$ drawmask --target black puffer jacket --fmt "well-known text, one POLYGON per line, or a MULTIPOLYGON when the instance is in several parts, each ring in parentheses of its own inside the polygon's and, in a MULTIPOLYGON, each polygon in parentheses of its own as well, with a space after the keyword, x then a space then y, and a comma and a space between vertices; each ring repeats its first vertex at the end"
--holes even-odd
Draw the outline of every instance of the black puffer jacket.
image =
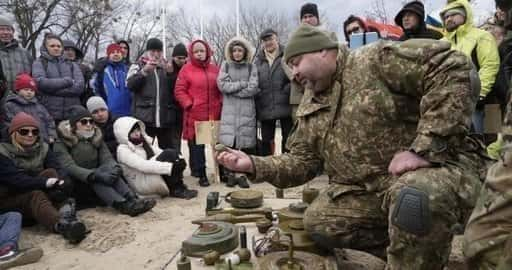
POLYGON ((273 63, 271 67, 262 49, 256 57, 255 63, 258 71, 259 85, 260 92, 256 97, 256 105, 257 117, 259 121, 291 117, 291 107, 289 102, 290 92, 290 82, 281 65, 284 49, 281 45, 279 49, 280 53, 273 63))
POLYGON ((171 74, 167 73, 163 68, 158 67, 150 74, 144 75, 141 68, 146 64, 144 55, 137 64, 132 64, 128 73, 127 80, 128 88, 133 92, 132 101, 132 113, 134 117, 142 121, 147 127, 168 128, 173 127, 180 124, 181 119, 179 119, 181 111, 175 100, 172 89, 174 85, 171 80, 171 74), (159 119, 157 119, 157 112, 159 115, 159 119))

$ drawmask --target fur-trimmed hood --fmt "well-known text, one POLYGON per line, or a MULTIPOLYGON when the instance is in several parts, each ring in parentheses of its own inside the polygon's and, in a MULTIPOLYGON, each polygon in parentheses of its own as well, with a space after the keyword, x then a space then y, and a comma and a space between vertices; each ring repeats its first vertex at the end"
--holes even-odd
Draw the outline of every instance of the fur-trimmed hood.
POLYGON ((244 48, 245 46, 246 52, 246 60, 245 58, 243 62, 248 63, 252 63, 254 55, 254 50, 255 52, 254 46, 246 39, 240 36, 238 36, 229 40, 226 44, 224 48, 224 52, 225 60, 229 63, 235 62, 233 61, 230 51, 230 47, 232 43, 237 42, 241 43, 244 48))
MULTIPOLYGON (((59 123, 57 130, 59 136, 62 141, 66 146, 71 147, 76 146, 74 145, 78 144, 81 139, 74 133, 71 127, 69 120, 64 120, 59 123)), ((93 137, 89 139, 94 146, 98 148, 100 147, 103 142, 103 136, 100 128, 96 126, 94 128, 95 133, 93 137)))

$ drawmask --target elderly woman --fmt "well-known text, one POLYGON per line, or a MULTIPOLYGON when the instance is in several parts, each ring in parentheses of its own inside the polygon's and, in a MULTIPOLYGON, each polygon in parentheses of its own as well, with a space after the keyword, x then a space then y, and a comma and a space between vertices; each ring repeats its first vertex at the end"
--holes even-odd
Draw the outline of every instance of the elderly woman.
POLYGON ((79 205, 97 205, 103 203, 118 210, 120 213, 132 216, 136 216, 146 212, 153 208, 156 203, 155 199, 139 199, 122 178, 122 171, 120 166, 113 158, 107 146, 103 140, 103 136, 100 130, 96 125, 89 111, 80 105, 69 107, 69 119, 60 123, 57 129, 61 140, 55 144, 55 149, 59 154, 60 161, 68 171, 70 175, 75 181, 75 187, 74 191, 79 205), (100 201, 98 204, 98 197, 100 201))
POLYGON ((59 164, 55 155, 40 137, 40 124, 31 116, 21 111, 13 118, 9 128, 10 143, 0 143, 0 192, 0 212, 17 211, 21 213, 24 218, 33 219, 42 224, 50 230, 62 234, 70 243, 79 243, 86 235, 86 226, 77 219, 74 207, 74 200, 69 198, 72 188, 72 184, 59 164), (58 211, 54 205, 62 206, 58 211))
POLYGON ((51 34, 46 34, 43 41, 40 51, 41 55, 33 64, 32 69, 32 75, 37 83, 40 96, 40 101, 47 109, 57 123, 65 119, 65 111, 69 106, 81 104, 80 97, 84 91, 84 79, 80 68, 77 63, 66 60, 63 54, 63 43, 58 36, 51 34))

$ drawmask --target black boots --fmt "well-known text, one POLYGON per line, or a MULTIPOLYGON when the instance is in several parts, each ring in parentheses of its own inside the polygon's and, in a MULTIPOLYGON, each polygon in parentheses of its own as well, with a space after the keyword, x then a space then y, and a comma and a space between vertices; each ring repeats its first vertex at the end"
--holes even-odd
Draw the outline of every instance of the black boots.
POLYGON ((133 197, 129 197, 124 201, 117 201, 112 204, 113 208, 117 209, 120 213, 134 217, 144 213, 152 209, 156 205, 156 201, 153 199, 142 199, 133 197))
POLYGON ((199 185, 202 187, 208 187, 210 184, 208 179, 206 175, 202 176, 199 179, 199 185))
POLYGON ((170 197, 173 197, 185 199, 191 199, 197 197, 198 193, 197 190, 193 190, 189 189, 188 188, 186 185, 182 184, 180 185, 179 185, 170 189, 170 197))
POLYGON ((247 177, 245 175, 241 175, 237 176, 237 174, 231 172, 227 172, 227 173, 223 175, 224 181, 222 182, 225 182, 227 187, 234 187, 238 184, 240 188, 250 188, 247 177))
POLYGON ((76 218, 75 202, 74 199, 67 199, 63 206, 59 210, 60 218, 57 224, 55 224, 55 231, 60 234, 72 244, 76 244, 80 242, 85 238, 87 233, 86 226, 76 218))

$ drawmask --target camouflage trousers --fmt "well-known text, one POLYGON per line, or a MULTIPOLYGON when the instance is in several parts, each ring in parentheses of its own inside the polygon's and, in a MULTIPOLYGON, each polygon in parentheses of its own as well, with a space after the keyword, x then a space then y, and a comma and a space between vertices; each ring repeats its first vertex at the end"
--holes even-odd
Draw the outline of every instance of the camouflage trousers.
POLYGON ((304 222, 305 228, 317 244, 328 249, 337 248, 349 248, 365 251, 387 259, 387 270, 441 270, 447 262, 451 249, 454 225, 464 220, 476 200, 477 191, 480 183, 478 174, 472 170, 464 170, 456 166, 448 166, 436 168, 426 168, 407 173, 398 178, 384 177, 375 181, 387 181, 387 189, 380 192, 369 192, 364 187, 338 184, 331 184, 311 205, 305 213, 304 222), (400 229, 391 222, 392 213, 400 191, 405 187, 417 189, 428 194, 428 202, 430 211, 430 230, 425 234, 420 236, 400 229))
POLYGON ((512 233, 507 242, 498 244, 482 252, 477 256, 468 260, 467 264, 469 270, 508 270, 512 269, 512 233))
POLYGON ((475 208, 468 222, 464 237, 464 254, 468 260, 468 266, 470 270, 503 269, 512 269, 512 152, 509 151, 497 162, 489 168, 485 183, 482 188, 475 208))

